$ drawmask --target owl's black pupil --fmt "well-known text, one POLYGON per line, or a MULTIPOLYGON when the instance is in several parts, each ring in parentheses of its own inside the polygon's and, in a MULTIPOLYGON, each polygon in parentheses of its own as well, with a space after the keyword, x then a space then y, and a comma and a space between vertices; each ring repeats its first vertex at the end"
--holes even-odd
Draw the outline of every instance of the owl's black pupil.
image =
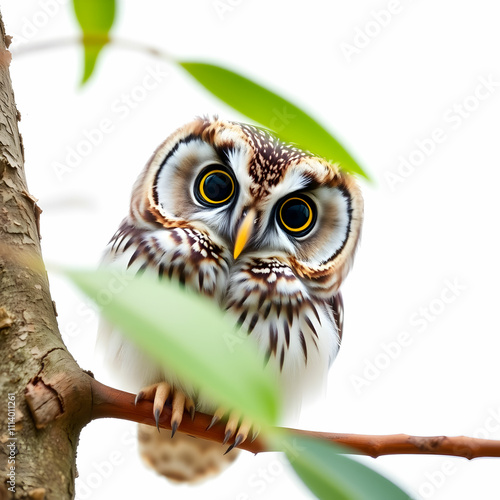
POLYGON ((281 213, 282 218, 284 224, 293 229, 300 228, 306 224, 308 220, 310 215, 310 211, 307 205, 303 201, 299 200, 291 200, 286 202, 282 208, 281 213))
POLYGON ((227 174, 217 172, 213 173, 206 177, 203 188, 206 196, 211 200, 215 202, 225 200, 231 195, 232 191, 232 184, 231 180, 227 174))

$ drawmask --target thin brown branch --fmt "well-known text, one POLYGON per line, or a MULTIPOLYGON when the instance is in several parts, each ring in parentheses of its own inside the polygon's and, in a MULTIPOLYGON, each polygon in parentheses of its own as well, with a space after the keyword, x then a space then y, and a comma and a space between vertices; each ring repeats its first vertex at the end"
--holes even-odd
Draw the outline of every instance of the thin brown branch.
POLYGON ((69 37, 50 40, 39 41, 35 43, 30 43, 20 47, 14 47, 12 50, 13 55, 16 57, 41 51, 64 48, 74 45, 100 46, 104 44, 111 44, 115 47, 139 52, 148 54, 154 57, 160 58, 170 62, 174 62, 174 58, 164 50, 133 40, 113 37, 106 35, 88 34, 86 35, 69 37))
MULTIPOLYGON (((410 436, 405 434, 385 435, 364 435, 318 432, 293 429, 286 429, 292 434, 317 438, 350 448, 348 453, 366 455, 376 458, 383 455, 406 454, 424 454, 458 456, 470 459, 481 457, 500 457, 500 441, 479 439, 462 436, 454 437, 438 436, 428 437, 410 436)), ((134 403, 135 395, 107 387, 92 378, 91 386, 93 397, 93 403, 91 419, 104 418, 118 418, 155 426, 152 402, 142 401, 136 406, 134 403)), ((225 429, 223 423, 216 424, 210 430, 206 430, 212 418, 212 416, 197 412, 193 421, 186 415, 177 432, 183 432, 194 436, 219 442, 223 442, 225 429)), ((255 453, 270 451, 278 451, 271 449, 262 439, 258 439, 253 442, 248 441, 241 444, 239 448, 255 453)), ((171 409, 166 406, 160 418, 159 426, 166 429, 170 429, 171 409)))

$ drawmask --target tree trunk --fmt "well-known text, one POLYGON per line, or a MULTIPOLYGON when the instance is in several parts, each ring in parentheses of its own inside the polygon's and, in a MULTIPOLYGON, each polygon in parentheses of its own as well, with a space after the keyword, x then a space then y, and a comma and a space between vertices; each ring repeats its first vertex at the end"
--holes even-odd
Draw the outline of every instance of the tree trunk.
POLYGON ((80 381, 82 372, 63 344, 57 325, 55 308, 50 296, 47 275, 42 265, 38 226, 39 210, 33 197, 29 194, 25 180, 23 146, 17 124, 20 117, 16 109, 9 71, 11 55, 7 48, 10 42, 0 16, 0 357, 0 475, 0 498, 61 499, 74 498, 75 460, 77 443, 82 425, 90 419, 83 414, 90 411, 92 401, 79 399, 71 386, 67 392, 71 395, 65 401, 57 389, 72 379, 73 373, 80 381), (56 419, 36 428, 25 398, 25 391, 28 385, 32 395, 43 395, 44 411, 56 419))

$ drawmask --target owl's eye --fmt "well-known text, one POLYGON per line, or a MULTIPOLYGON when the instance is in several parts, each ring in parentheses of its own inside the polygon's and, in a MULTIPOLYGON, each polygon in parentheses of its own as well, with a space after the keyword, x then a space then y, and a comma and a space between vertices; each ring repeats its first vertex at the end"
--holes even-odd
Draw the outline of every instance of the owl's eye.
POLYGON ((235 182, 230 174, 226 170, 222 170, 219 165, 212 165, 200 173, 195 184, 195 193, 198 200, 205 205, 215 205, 227 203, 233 196, 235 192, 235 182))
POLYGON ((277 216, 277 220, 279 224, 285 231, 294 236, 298 237, 306 235, 315 225, 317 213, 316 206, 312 200, 306 195, 302 194, 290 197, 282 201, 278 205, 277 216))

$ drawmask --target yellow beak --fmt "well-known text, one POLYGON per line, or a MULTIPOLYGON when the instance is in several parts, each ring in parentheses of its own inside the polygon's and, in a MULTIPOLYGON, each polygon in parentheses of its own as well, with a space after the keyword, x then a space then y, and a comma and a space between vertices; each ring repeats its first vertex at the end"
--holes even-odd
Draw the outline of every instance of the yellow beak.
POLYGON ((254 223, 256 216, 256 212, 252 207, 248 212, 242 221, 238 230, 235 241, 234 252, 234 258, 236 259, 240 254, 243 250, 251 236, 252 236, 254 223))

